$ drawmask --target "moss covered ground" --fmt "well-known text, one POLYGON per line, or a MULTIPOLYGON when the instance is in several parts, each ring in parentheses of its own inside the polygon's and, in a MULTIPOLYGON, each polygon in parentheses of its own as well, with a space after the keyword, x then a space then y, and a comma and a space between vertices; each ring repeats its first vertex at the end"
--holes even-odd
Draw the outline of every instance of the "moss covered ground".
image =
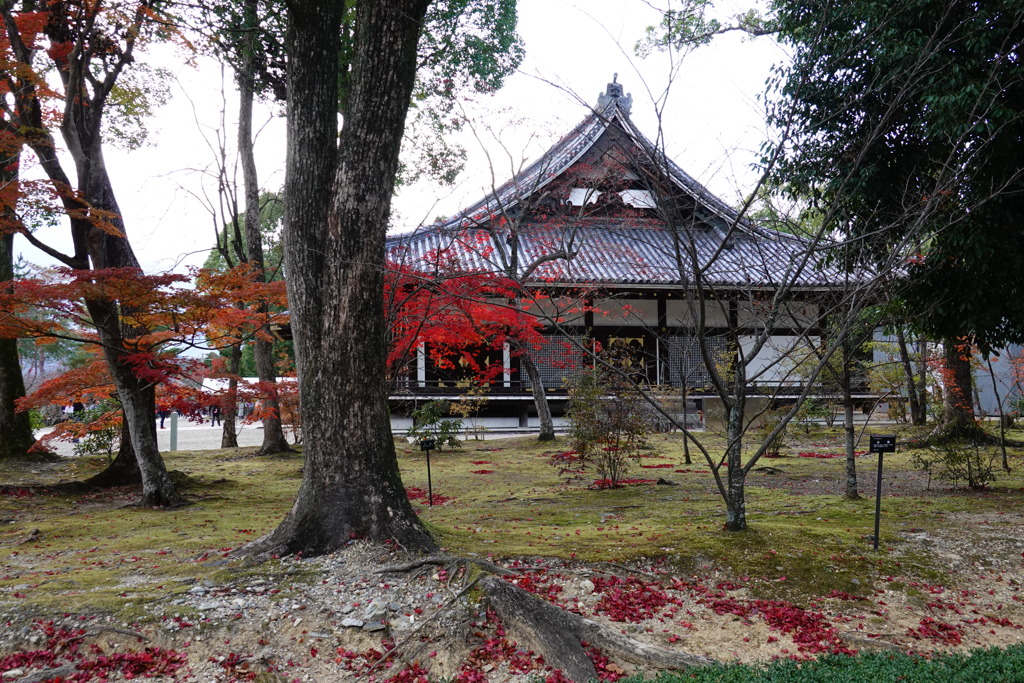
MULTIPOLYGON (((983 571, 1017 592, 1023 571, 1024 447, 1010 447, 1011 474, 1002 473, 984 490, 963 489, 930 478, 913 467, 914 451, 903 447, 885 460, 880 551, 873 551, 875 456, 866 454, 858 459, 861 499, 842 499, 841 432, 819 428, 792 438, 780 457, 762 460, 748 478, 748 531, 724 532, 724 507, 707 464, 698 457, 685 465, 680 434, 657 435, 642 458, 632 463, 621 488, 597 489, 591 471, 569 481, 551 463, 553 455, 567 448, 565 441, 543 444, 530 437, 465 442, 462 448, 430 455, 434 506, 427 505, 427 456, 404 441, 396 441, 401 472, 417 512, 443 547, 455 555, 502 559, 543 557, 580 563, 653 567, 678 576, 723 575, 748 583, 751 598, 813 605, 829 596, 863 594, 880 585, 922 609, 933 601, 935 584, 971 586, 971 572, 983 571)), ((290 506, 301 479, 302 455, 256 456, 245 448, 164 454, 190 505, 170 511, 135 507, 136 491, 128 488, 72 495, 52 492, 54 483, 85 478, 105 466, 104 458, 65 459, 54 463, 0 462, 0 613, 46 618, 61 614, 105 614, 133 624, 153 617, 143 606, 154 600, 170 601, 201 581, 225 584, 242 582, 255 573, 284 591, 302 575, 272 562, 256 567, 230 560, 230 551, 274 528, 290 506)), ((703 435, 712 455, 721 453, 722 442, 703 435)), ((1008 433, 1013 443, 1024 443, 1023 431, 1008 433)))

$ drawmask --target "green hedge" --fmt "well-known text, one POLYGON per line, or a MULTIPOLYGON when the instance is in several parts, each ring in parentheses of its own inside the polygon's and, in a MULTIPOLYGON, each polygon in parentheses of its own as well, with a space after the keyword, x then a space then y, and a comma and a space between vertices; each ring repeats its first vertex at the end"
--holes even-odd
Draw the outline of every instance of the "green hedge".
MULTIPOLYGON (((913 683, 1024 683, 1024 645, 1015 645, 1005 649, 975 650, 968 654, 941 654, 929 659, 918 656, 898 653, 874 653, 855 656, 826 656, 814 661, 777 660, 766 667, 746 665, 719 665, 690 670, 684 673, 664 674, 655 679, 658 683, 804 683, 824 681, 831 683, 885 683, 899 681, 913 683)), ((640 682, 643 678, 630 678, 623 681, 640 682)))

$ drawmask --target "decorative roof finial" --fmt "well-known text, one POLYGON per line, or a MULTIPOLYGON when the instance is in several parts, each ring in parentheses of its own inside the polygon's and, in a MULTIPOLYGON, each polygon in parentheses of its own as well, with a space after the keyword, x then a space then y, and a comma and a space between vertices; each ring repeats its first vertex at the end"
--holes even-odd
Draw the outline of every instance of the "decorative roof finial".
POLYGON ((614 73, 612 82, 607 84, 605 92, 599 93, 597 111, 604 111, 614 102, 627 116, 631 111, 632 99, 631 94, 623 95, 623 86, 617 83, 617 78, 618 74, 614 73))

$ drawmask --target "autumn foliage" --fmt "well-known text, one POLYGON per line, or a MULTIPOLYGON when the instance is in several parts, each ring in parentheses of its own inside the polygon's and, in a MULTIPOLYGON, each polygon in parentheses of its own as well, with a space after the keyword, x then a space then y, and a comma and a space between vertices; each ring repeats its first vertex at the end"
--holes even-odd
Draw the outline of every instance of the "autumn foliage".
MULTIPOLYGON (((250 338, 268 316, 274 324, 288 321, 285 312, 260 313, 254 308, 237 307, 236 303, 261 297, 271 300, 279 311, 284 306, 284 282, 254 283, 245 264, 224 272, 195 270, 186 275, 172 274, 144 275, 133 269, 113 269, 86 271, 59 268, 14 281, 9 289, 0 292, 0 308, 8 313, 0 321, 0 337, 32 338, 40 345, 64 338, 84 343, 90 350, 84 362, 48 381, 19 403, 22 410, 76 402, 92 404, 117 396, 102 350, 82 300, 88 297, 103 297, 132 302, 120 321, 126 328, 140 331, 125 340, 131 351, 126 358, 137 376, 157 386, 157 408, 196 418, 219 398, 201 392, 196 381, 211 371, 196 359, 181 355, 185 348, 212 350, 250 338)), ((107 428, 121 424, 119 413, 87 425, 71 422, 63 424, 47 438, 67 439, 80 437, 83 430, 107 428)))
POLYGON ((502 363, 485 363, 481 361, 481 350, 501 350, 507 342, 515 341, 519 346, 534 347, 539 346, 541 324, 530 310, 542 296, 528 291, 515 281, 497 273, 465 271, 453 251, 439 250, 428 255, 422 263, 413 264, 390 260, 385 271, 385 309, 390 328, 390 346, 387 360, 389 375, 393 377, 404 370, 420 345, 424 345, 435 367, 452 369, 457 364, 465 365, 480 384, 490 383, 507 370, 502 363))

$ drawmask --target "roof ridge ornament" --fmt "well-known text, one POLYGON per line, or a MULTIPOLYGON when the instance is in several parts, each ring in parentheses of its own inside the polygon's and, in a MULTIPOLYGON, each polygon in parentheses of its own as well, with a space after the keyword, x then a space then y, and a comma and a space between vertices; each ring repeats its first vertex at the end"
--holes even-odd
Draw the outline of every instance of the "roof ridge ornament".
POLYGON ((614 73, 612 82, 607 84, 605 91, 599 94, 598 99, 597 110, 601 112, 605 111, 614 102, 618 108, 628 115, 631 113, 632 99, 631 93, 623 95, 623 86, 617 82, 618 73, 614 73))

